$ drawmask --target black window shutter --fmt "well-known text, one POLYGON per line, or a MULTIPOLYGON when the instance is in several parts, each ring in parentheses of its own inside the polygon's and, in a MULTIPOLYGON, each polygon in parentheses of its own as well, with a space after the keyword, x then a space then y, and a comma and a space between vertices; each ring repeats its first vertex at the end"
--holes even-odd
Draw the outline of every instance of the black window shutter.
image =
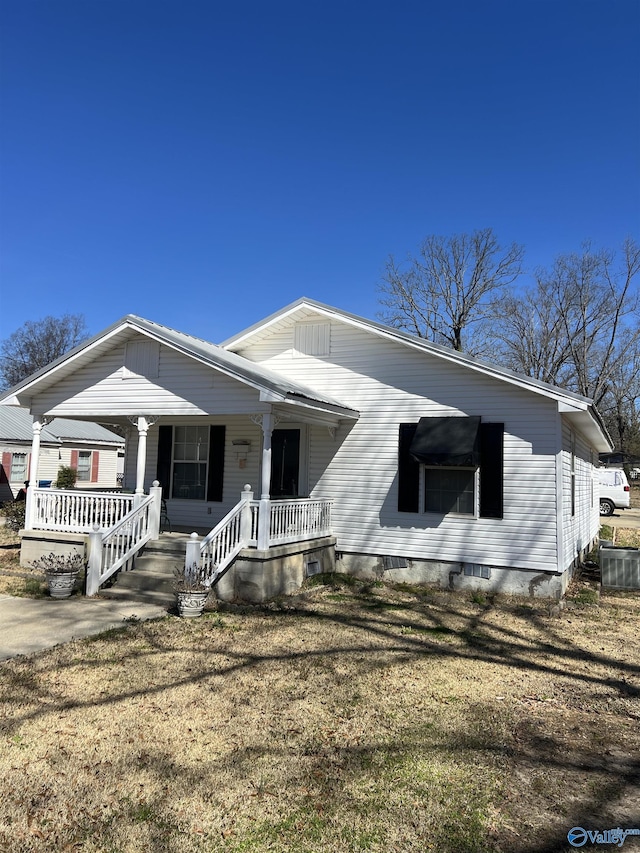
POLYGON ((207 501, 212 501, 221 502, 223 498, 224 464, 225 442, 226 427, 223 425, 210 425, 209 450, 209 463, 207 493, 207 501))
POLYGON ((502 519, 503 515, 504 504, 503 493, 504 467, 503 452, 504 423, 482 423, 480 427, 480 517, 502 519))
POLYGON ((398 511, 419 513, 419 485, 420 467, 418 462, 410 455, 409 451, 415 435, 417 424, 400 424, 399 432, 398 481, 398 511))
POLYGON ((173 425, 160 425, 159 429, 156 478, 162 487, 162 494, 165 499, 170 498, 171 466, 173 443, 173 425))

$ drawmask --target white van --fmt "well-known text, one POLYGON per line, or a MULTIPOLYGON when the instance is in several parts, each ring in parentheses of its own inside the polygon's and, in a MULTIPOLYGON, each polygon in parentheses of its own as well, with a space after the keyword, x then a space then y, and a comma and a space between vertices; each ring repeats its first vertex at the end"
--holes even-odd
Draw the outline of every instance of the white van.
POLYGON ((611 468, 602 468, 598 469, 600 502, 600 515, 607 516, 611 516, 615 509, 622 509, 629 508, 630 504, 630 489, 625 472, 621 469, 611 468))

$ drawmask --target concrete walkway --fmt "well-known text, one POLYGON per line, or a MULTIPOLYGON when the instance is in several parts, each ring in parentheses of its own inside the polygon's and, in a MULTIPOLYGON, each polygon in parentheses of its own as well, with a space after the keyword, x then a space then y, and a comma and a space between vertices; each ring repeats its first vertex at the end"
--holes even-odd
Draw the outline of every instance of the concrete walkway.
POLYGON ((0 600, 0 661, 14 657, 40 651, 73 640, 97 634, 112 628, 125 626, 128 621, 145 620, 167 616, 167 609, 156 604, 89 598, 78 595, 66 600, 20 598, 1 595, 0 600))

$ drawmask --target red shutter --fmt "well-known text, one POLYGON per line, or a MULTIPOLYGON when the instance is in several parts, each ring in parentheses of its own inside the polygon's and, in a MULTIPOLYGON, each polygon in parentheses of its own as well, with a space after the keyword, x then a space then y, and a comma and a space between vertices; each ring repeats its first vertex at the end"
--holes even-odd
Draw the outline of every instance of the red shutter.
POLYGON ((2 465, 0 469, 0 482, 5 483, 10 481, 11 472, 12 456, 11 452, 2 452, 2 465))
POLYGON ((91 470, 91 482, 93 483, 98 482, 99 476, 99 451, 92 451, 91 470))
POLYGON ((71 453, 70 463, 70 467, 76 470, 78 469, 78 451, 76 450, 72 450, 71 453))

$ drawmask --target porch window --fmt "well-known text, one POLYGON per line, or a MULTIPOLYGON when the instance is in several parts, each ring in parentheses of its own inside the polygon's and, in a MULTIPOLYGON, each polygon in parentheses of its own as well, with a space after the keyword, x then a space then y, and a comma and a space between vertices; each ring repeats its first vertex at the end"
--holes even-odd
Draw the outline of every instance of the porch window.
POLYGON ((209 453, 209 426, 176 426, 174 437, 173 476, 172 497, 199 500, 204 500, 206 496, 207 472, 209 453))
POLYGON ((225 438, 225 425, 160 425, 158 440, 158 457, 156 477, 163 488, 163 497, 168 498, 214 501, 223 501, 225 438))
POLYGON ((11 463, 10 482, 24 482, 27 478, 27 453, 13 453, 11 463))

